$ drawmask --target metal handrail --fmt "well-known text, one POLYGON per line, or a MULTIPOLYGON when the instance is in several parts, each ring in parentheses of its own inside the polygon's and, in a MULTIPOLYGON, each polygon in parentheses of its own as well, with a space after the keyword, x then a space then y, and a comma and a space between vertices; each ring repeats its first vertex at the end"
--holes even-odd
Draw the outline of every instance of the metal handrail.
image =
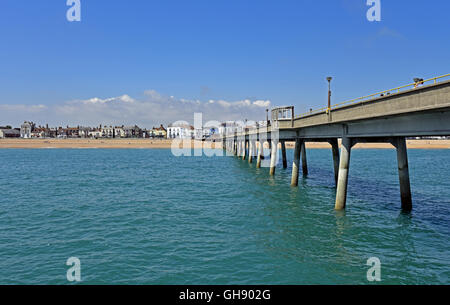
POLYGON ((318 109, 295 116, 295 119, 304 117, 323 112, 328 112, 334 109, 336 109, 353 104, 356 104, 363 101, 377 96, 386 94, 390 95, 392 93, 400 93, 401 89, 407 88, 413 86, 416 88, 419 86, 431 81, 434 81, 434 84, 437 84, 437 80, 444 78, 450 77, 450 74, 444 75, 414 83, 398 87, 392 89, 379 92, 369 95, 350 100, 336 104, 332 105, 330 109, 326 107, 318 109))

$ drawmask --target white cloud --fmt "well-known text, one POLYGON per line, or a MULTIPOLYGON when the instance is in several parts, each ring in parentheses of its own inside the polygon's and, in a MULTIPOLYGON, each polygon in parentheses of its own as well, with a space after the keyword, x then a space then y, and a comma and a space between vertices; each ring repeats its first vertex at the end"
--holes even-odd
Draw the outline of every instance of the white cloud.
POLYGON ((263 120, 265 116, 265 109, 271 106, 271 101, 258 100, 252 101, 248 99, 236 101, 214 100, 203 101, 186 99, 163 95, 154 90, 146 90, 142 99, 135 99, 126 94, 118 97, 104 98, 97 97, 84 100, 75 100, 56 105, 0 105, 0 125, 9 124, 17 126, 27 119, 40 124, 49 124, 53 126, 77 125, 94 126, 101 124, 129 125, 136 124, 142 127, 149 127, 156 126, 162 123, 166 125, 179 120, 193 121, 194 113, 203 113, 204 122, 212 120, 220 121, 235 120, 263 120))
POLYGON ((73 101, 70 103, 75 103, 80 102, 86 104, 103 104, 107 103, 116 102, 133 103, 135 100, 128 95, 122 95, 122 96, 104 99, 96 98, 98 97, 92 98, 87 100, 73 101))
POLYGON ((260 100, 256 100, 258 101, 253 102, 253 104, 258 106, 261 107, 266 107, 264 108, 270 107, 271 103, 271 102, 267 100, 266 101, 260 100))

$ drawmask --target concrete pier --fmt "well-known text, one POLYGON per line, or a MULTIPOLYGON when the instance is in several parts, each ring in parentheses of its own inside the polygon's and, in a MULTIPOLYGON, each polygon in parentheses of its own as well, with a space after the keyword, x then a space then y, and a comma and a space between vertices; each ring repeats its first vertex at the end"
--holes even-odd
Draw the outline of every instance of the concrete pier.
POLYGON ((254 151, 254 143, 253 141, 249 141, 249 154, 248 159, 249 163, 253 163, 254 151))
POLYGON ((335 208, 337 210, 341 210, 345 209, 346 205, 348 179, 350 160, 352 146, 354 145, 352 138, 344 137, 342 140, 340 160, 338 179, 335 208))
POLYGON ((299 172, 300 164, 300 160, 301 148, 303 143, 303 139, 296 139, 295 143, 294 156, 294 160, 293 162, 292 171, 291 186, 295 187, 298 186, 299 172))
POLYGON ((264 153, 263 148, 264 143, 261 141, 259 141, 257 157, 257 163, 256 167, 259 168, 261 168, 261 160, 264 153))
POLYGON ((301 149, 302 165, 303 175, 306 176, 308 175, 308 170, 307 159, 306 150, 305 141, 303 141, 302 144, 301 149))
POLYGON ((412 199, 410 186, 410 182, 408 161, 406 141, 405 137, 401 137, 394 139, 394 145, 397 151, 398 168, 399 180, 400 184, 401 204, 402 210, 407 212, 412 210, 412 199))
POLYGON ((238 129, 233 134, 225 135, 224 140, 230 140, 231 150, 239 157, 249 157, 249 162, 253 162, 255 155, 255 149, 258 147, 256 168, 260 168, 265 157, 263 146, 267 140, 271 157, 270 164, 270 174, 274 176, 278 159, 278 143, 281 142, 283 168, 287 166, 285 141, 295 141, 295 148, 291 181, 291 186, 298 186, 299 170, 301 161, 304 175, 308 175, 307 158, 305 142, 310 141, 329 142, 332 150, 333 164, 336 187, 335 209, 340 210, 345 209, 346 205, 351 152, 353 146, 357 143, 391 143, 396 147, 402 209, 409 212, 412 208, 412 201, 406 142, 406 137, 441 136, 450 136, 450 83, 449 74, 428 81, 422 86, 409 87, 409 85, 366 96, 335 105, 328 109, 321 109, 295 115, 294 106, 272 108, 270 119, 266 116, 266 122, 253 128, 238 129), (249 145, 249 152, 245 153, 246 147, 244 143, 248 140, 252 141, 249 145), (340 150, 338 144, 338 139, 342 139, 342 146, 340 150))
POLYGON ((287 169, 287 164, 286 149, 286 145, 285 141, 281 141, 282 156, 283 168, 286 169, 287 169))
POLYGON ((278 141, 272 139, 271 143, 271 155, 270 170, 270 174, 271 176, 275 175, 276 166, 278 159, 277 161, 278 153, 278 141))
POLYGON ((339 148, 338 141, 337 139, 333 139, 329 141, 329 142, 332 147, 332 152, 334 169, 335 181, 336 187, 338 183, 339 171, 339 164, 340 160, 339 159, 339 148))

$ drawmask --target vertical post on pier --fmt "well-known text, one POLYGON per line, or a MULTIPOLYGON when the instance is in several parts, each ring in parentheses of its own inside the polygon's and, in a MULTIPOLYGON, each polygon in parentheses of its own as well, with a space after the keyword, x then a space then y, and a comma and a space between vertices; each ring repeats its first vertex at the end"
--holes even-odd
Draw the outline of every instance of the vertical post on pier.
POLYGON ((269 155, 271 159, 272 153, 272 142, 273 141, 269 140, 268 141, 269 155))
POLYGON ((239 158, 241 155, 241 148, 242 144, 240 140, 237 140, 237 145, 236 143, 237 150, 237 154, 235 155, 239 158))
POLYGON ((246 156, 247 154, 247 159, 249 160, 251 153, 251 144, 249 139, 247 142, 247 152, 246 156))
POLYGON ((286 149, 286 145, 285 141, 281 141, 282 156, 283 168, 285 169, 287 168, 287 164, 286 149))
POLYGON ((339 156, 339 148, 338 141, 337 139, 333 139, 329 142, 332 147, 332 151, 334 168, 335 181, 336 187, 338 183, 339 171, 339 161, 340 163, 339 156))
POLYGON ((249 163, 252 163, 253 161, 253 141, 251 140, 249 140, 249 154, 248 159, 249 163))
POLYGON ((277 161, 278 154, 277 156, 278 150, 278 141, 275 139, 271 139, 271 155, 270 170, 270 174, 271 176, 275 175, 275 171, 277 162, 278 160, 277 161))
POLYGON ((244 137, 243 144, 243 149, 242 156, 242 160, 246 160, 247 152, 247 147, 246 149, 247 143, 247 142, 244 137))
POLYGON ((412 210, 412 200, 410 184, 409 170, 408 161, 406 140, 403 136, 399 138, 395 138, 394 141, 397 150, 398 168, 400 187, 401 198, 402 210, 408 212, 412 210))
POLYGON ((300 158, 302 143, 303 143, 303 139, 296 139, 295 143, 294 156, 294 160, 293 162, 292 171, 291 186, 295 187, 298 186, 299 173, 300 163, 300 158))
POLYGON ((306 176, 308 175, 308 168, 307 161, 306 148, 305 141, 303 141, 302 144, 301 149, 302 165, 303 175, 306 176))
POLYGON ((261 159, 264 153, 263 149, 264 143, 262 140, 259 140, 259 143, 257 157, 257 163, 256 168, 261 168, 261 159))
POLYGON ((338 180, 336 197, 335 210, 341 210, 345 209, 346 205, 348 178, 350 161, 351 149, 354 141, 351 138, 345 137, 342 140, 340 160, 338 180))
POLYGON ((251 152, 250 157, 251 155, 251 160, 248 162, 253 163, 254 159, 257 155, 257 147, 256 140, 252 140, 251 143, 251 152))

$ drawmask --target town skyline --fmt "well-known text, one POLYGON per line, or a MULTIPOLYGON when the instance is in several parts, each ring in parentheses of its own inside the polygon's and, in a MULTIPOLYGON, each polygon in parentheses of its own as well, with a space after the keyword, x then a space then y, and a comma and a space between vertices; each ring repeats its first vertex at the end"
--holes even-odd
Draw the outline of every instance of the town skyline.
POLYGON ((101 124, 93 126, 83 126, 79 125, 73 126, 66 125, 65 127, 61 126, 40 125, 30 121, 26 121, 18 127, 8 125, 0 126, 0 138, 46 139, 57 138, 61 139, 72 138, 89 138, 93 139, 108 138, 137 138, 184 139, 207 139, 213 136, 222 136, 228 133, 257 125, 261 126, 265 126, 267 122, 263 121, 258 122, 250 121, 229 121, 221 123, 217 122, 208 122, 199 126, 190 124, 184 121, 178 121, 167 125, 167 128, 162 124, 156 127, 149 128, 142 128, 137 125, 115 125, 101 124))

